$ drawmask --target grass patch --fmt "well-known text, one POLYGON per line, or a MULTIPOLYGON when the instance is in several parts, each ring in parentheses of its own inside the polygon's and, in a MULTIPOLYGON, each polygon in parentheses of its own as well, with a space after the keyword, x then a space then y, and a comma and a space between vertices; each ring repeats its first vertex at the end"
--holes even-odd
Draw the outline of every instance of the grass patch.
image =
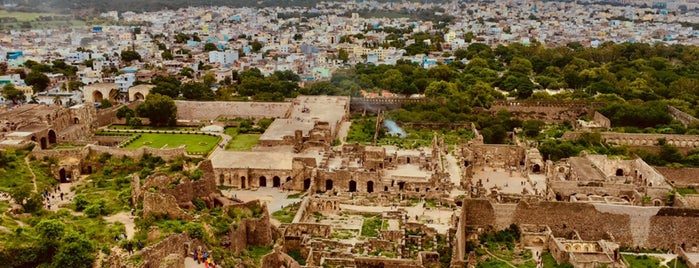
POLYGON ((368 237, 378 237, 379 233, 380 228, 381 230, 382 224, 382 218, 379 216, 372 216, 374 217, 369 217, 365 218, 362 224, 361 232, 361 236, 368 237))
POLYGON ((247 259, 252 262, 255 266, 255 267, 259 267, 261 265, 260 262, 262 257, 267 254, 271 253, 272 249, 271 245, 267 246, 248 246, 247 251, 241 254, 241 256, 245 259, 247 259))
POLYGON ((678 257, 668 263, 668 267, 673 268, 688 268, 688 266, 683 260, 678 257), (675 263, 676 262, 678 263, 675 263))
POLYGON ((694 188, 676 188, 675 191, 681 195, 697 194, 698 193, 696 189, 694 188))
POLYGON ((227 150, 240 151, 252 151, 252 148, 257 145, 261 134, 239 134, 230 140, 226 148, 227 150))
POLYGON ((200 131, 200 129, 196 127, 163 127, 143 126, 139 126, 117 125, 112 125, 108 127, 110 128, 108 129, 122 130, 157 130, 178 131, 200 131))
MULTIPOLYGON (((380 127, 377 142, 378 145, 394 145, 400 148, 411 149, 430 146, 435 133, 440 137, 444 135, 445 144, 459 144, 463 140, 469 140, 473 138, 473 134, 470 129, 444 130, 419 129, 403 128, 406 132, 407 136, 403 138, 389 135, 385 127, 380 127)), ((347 142, 352 143, 356 142, 362 144, 372 143, 374 137, 376 122, 376 116, 371 117, 354 117, 347 137, 347 142)))
POLYGON ((272 218, 276 219, 282 223, 291 223, 297 212, 300 206, 300 204, 292 204, 283 208, 282 210, 276 211, 271 214, 272 218))
POLYGON ((300 250, 291 250, 287 251, 287 254, 295 260, 302 266, 306 264, 306 259, 303 258, 301 254, 300 250))
POLYGON ((640 268, 654 268, 659 267, 660 263, 660 259, 657 258, 644 255, 639 256, 622 254, 622 258, 623 257, 625 261, 629 263, 629 267, 640 268))
POLYGON ((182 145, 185 145, 186 151, 189 153, 201 153, 205 154, 211 151, 218 143, 221 138, 218 136, 191 134, 164 134, 142 133, 140 137, 123 147, 135 149, 146 146, 153 148, 177 148, 182 145))
POLYGON ((305 191, 303 191, 298 193, 292 194, 287 196, 287 199, 298 199, 302 197, 305 193, 305 191))

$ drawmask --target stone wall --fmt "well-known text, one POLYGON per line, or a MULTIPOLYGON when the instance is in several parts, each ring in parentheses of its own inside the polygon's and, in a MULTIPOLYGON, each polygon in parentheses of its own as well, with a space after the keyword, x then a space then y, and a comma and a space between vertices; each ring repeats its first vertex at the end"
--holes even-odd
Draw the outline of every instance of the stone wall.
POLYGON ((661 167, 657 166, 653 167, 664 176, 670 183, 676 187, 699 187, 699 168, 681 168, 661 167))
POLYGON ((235 223, 231 225, 229 234, 230 244, 229 250, 235 255, 239 254, 250 246, 254 246, 271 245, 273 242, 273 232, 266 204, 260 204, 258 199, 244 204, 243 206, 262 206, 262 218, 246 218, 237 223, 237 226, 235 223))
POLYGON ((503 100, 494 101, 489 110, 493 113, 503 110, 509 111, 513 117, 523 120, 541 120, 547 123, 561 123, 565 121, 572 122, 583 116, 593 116, 595 109, 599 104, 595 103, 567 101, 537 101, 517 100, 515 101, 503 100))
POLYGON ((88 148, 91 154, 95 154, 100 155, 104 153, 107 153, 117 157, 121 157, 125 156, 138 160, 146 153, 163 158, 166 162, 167 161, 174 159, 180 156, 186 156, 186 151, 184 145, 178 148, 168 149, 158 149, 146 147, 142 147, 137 149, 130 149, 109 147, 105 146, 93 145, 89 145, 85 147, 88 148))
POLYGON ((238 118, 253 119, 270 118, 287 118, 293 103, 287 102, 213 102, 191 101, 175 101, 178 111, 177 120, 203 120, 208 121, 223 117, 231 119, 238 118))
POLYGON ((611 123, 610 119, 606 117, 600 113, 596 111, 595 110, 593 118, 593 122, 594 122, 602 128, 607 129, 611 128, 611 123))
POLYGON ((495 226, 502 228, 512 223, 520 225, 527 224, 548 225, 555 237, 569 237, 570 232, 577 231, 584 240, 599 240, 603 239, 616 242, 623 246, 631 246, 650 247, 662 249, 673 249, 678 240, 688 244, 699 243, 699 210, 663 207, 646 207, 560 202, 542 202, 529 204, 521 201, 511 213, 497 212, 507 208, 492 204, 487 200, 465 199, 461 219, 464 223, 461 228, 495 226))
POLYGON ((299 268, 302 266, 286 253, 282 252, 281 247, 275 247, 272 253, 265 255, 261 260, 261 267, 276 267, 295 268, 299 268))
POLYGON ((671 116, 676 120, 680 122, 685 126, 687 126, 697 122, 699 122, 699 119, 696 118, 691 115, 684 112, 672 106, 668 106, 668 111, 671 116))
POLYGON ((361 112, 365 111, 375 113, 379 111, 393 110, 401 108, 404 104, 423 103, 428 103, 436 100, 435 99, 421 98, 352 98, 350 102, 350 111, 355 112, 361 112))
POLYGON ((200 246, 204 247, 203 242, 197 239, 190 239, 186 233, 182 233, 178 234, 173 234, 169 236, 164 240, 158 243, 143 249, 141 253, 144 261, 140 267, 145 268, 160 268, 166 259, 171 258, 170 255, 174 254, 181 257, 183 259, 190 255, 191 249, 200 246))

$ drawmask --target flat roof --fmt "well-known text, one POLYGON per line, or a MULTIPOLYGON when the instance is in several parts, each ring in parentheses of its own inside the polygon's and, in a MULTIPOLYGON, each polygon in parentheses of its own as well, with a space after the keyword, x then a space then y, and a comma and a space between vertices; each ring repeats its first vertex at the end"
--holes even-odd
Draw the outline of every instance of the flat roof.
POLYGON ((312 129, 316 122, 327 122, 332 132, 338 127, 337 123, 342 120, 346 113, 346 107, 349 103, 350 99, 348 97, 334 96, 300 96, 295 99, 291 108, 291 113, 288 118, 275 120, 267 129, 260 138, 260 140, 281 140, 286 136, 294 136, 295 130, 301 130, 304 136, 308 136, 309 131, 312 129))
POLYGON ((323 155, 315 151, 309 151, 304 153, 282 152, 259 152, 217 151, 211 159, 213 168, 240 168, 263 169, 290 170, 292 169, 292 162, 294 157, 308 157, 315 158, 317 163, 321 162, 323 155))

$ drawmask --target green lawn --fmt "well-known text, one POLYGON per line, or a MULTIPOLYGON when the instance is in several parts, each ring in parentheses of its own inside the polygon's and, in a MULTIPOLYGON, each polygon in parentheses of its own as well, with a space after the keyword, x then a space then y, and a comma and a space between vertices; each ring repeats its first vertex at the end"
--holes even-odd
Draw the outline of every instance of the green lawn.
POLYGON ((124 147, 127 148, 139 148, 145 146, 153 148, 176 148, 182 145, 186 145, 186 151, 189 153, 203 152, 205 153, 210 151, 215 147, 221 138, 218 136, 190 134, 163 134, 141 133, 139 137, 124 147))
POLYGON ((239 134, 233 138, 228 144, 226 149, 236 151, 252 151, 253 146, 257 145, 261 134, 239 134))
POLYGON ((654 268, 659 267, 660 263, 660 259, 643 255, 642 256, 630 255, 622 254, 622 256, 630 265, 630 267, 639 268, 654 268))
POLYGON ((134 127, 126 125, 112 125, 108 127, 110 128, 108 129, 124 130, 158 130, 179 131, 200 131, 200 128, 196 127, 156 127, 146 126, 134 127))

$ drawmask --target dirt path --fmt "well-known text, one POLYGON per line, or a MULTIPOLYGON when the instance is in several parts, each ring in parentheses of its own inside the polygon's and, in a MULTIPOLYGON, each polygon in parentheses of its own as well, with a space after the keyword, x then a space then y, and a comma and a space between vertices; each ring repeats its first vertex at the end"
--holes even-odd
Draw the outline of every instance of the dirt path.
POLYGON ((125 228, 125 233, 128 239, 133 239, 135 234, 135 229, 134 216, 130 216, 130 212, 121 212, 116 214, 108 216, 109 217, 104 217, 105 220, 109 222, 118 222, 124 224, 125 228))
POLYGON ((34 192, 38 192, 36 181, 36 176, 31 167, 30 163, 29 156, 26 156, 24 160, 32 176, 32 181, 34 188, 34 192))

